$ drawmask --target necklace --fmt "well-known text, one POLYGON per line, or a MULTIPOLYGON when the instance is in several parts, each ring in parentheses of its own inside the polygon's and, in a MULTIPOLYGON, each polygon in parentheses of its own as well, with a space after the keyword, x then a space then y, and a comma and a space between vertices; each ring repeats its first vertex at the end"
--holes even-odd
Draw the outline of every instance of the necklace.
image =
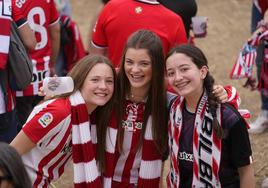
POLYGON ((132 93, 131 92, 128 96, 130 97, 128 97, 131 101, 136 102, 141 102, 145 103, 147 100, 148 96, 145 97, 141 96, 135 95, 132 93))

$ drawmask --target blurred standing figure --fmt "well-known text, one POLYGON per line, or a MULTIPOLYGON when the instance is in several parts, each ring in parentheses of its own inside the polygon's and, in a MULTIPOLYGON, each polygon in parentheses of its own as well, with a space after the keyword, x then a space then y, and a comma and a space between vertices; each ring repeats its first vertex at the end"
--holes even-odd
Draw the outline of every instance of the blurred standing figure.
POLYGON ((128 37, 134 32, 140 29, 147 29, 152 31, 160 37, 163 47, 165 53, 176 44, 186 43, 187 39, 183 22, 180 16, 177 15, 163 6, 157 0, 112 0, 105 5, 100 14, 95 26, 92 38, 91 46, 88 52, 92 53, 105 54, 110 58, 115 67, 119 66, 123 49, 128 37))
POLYGON ((180 16, 182 16, 181 17, 183 21, 187 36, 188 37, 189 37, 191 26, 191 18, 195 16, 197 12, 197 4, 195 0, 157 0, 164 6, 180 16))
POLYGON ((17 151, 13 148, 7 144, 5 143, 0 142, 0 187, 3 188, 31 188, 31 182, 29 177, 27 173, 21 158, 17 151))
POLYGON ((264 17, 265 12, 268 8, 268 1, 266 0, 253 0, 252 6, 251 21, 251 33, 253 33, 257 28, 258 22, 262 20, 264 17))
POLYGON ((37 44, 34 50, 30 51, 30 57, 32 58, 33 68, 33 77, 32 82, 27 88, 22 91, 16 91, 19 119, 23 125, 33 108, 42 98, 37 95, 38 89, 42 86, 42 82, 44 78, 50 75, 54 75, 55 71, 55 65, 57 57, 59 50, 60 39, 60 35, 59 16, 57 11, 53 0, 48 1, 40 0, 28 0, 24 1, 19 1, 16 5, 24 14, 26 16, 30 26, 34 30, 37 41, 37 44))
MULTIPOLYGON (((268 0, 253 0, 252 12, 251 27, 251 31, 252 33, 256 33, 261 31, 266 27, 267 30, 268 26, 268 0), (257 27, 259 22, 260 22, 259 27, 257 27)), ((250 126, 249 132, 252 133, 261 133, 266 129, 268 128, 268 98, 261 90, 261 110, 257 118, 250 126)), ((260 46, 257 50, 257 57, 256 62, 258 79, 260 77, 261 71, 261 67, 263 59, 262 60, 263 55, 262 54, 264 50, 264 46, 262 47, 260 46)), ((268 179, 267 177, 262 181, 262 186, 263 188, 267 188, 268 186, 268 179)))
POLYGON ((75 21, 71 18, 71 5, 69 0, 55 0, 56 7, 59 12, 60 16, 60 30, 61 34, 60 39, 60 48, 55 68, 56 74, 58 76, 65 76, 79 59, 80 59, 86 55, 82 39, 80 33, 79 28, 75 21))
POLYGON ((10 87, 8 83, 8 55, 10 40, 10 28, 11 20, 15 21, 15 22, 18 27, 19 33, 23 42, 27 49, 34 49, 36 42, 34 34, 30 28, 28 24, 27 20, 22 14, 15 4, 15 0, 10 1, 6 0, 0 0, 0 26, 1 24, 0 33, 0 84, 0 140, 9 143, 16 136, 17 132, 17 128, 19 123, 16 117, 16 114, 14 108, 14 101, 10 87))
MULTIPOLYGON (((252 11, 252 15, 251 30, 254 36, 257 32, 261 32, 267 29, 268 23, 268 0, 254 0, 253 3, 252 11)), ((264 90, 260 90, 261 98, 261 110, 257 118, 251 125, 249 131, 251 133, 260 133, 264 131, 264 130, 268 128, 268 99, 267 94, 265 94, 264 90)), ((257 53, 256 63, 257 69, 257 74, 259 80, 261 76, 261 71, 264 58, 263 57, 265 45, 262 41, 258 46, 257 53)))

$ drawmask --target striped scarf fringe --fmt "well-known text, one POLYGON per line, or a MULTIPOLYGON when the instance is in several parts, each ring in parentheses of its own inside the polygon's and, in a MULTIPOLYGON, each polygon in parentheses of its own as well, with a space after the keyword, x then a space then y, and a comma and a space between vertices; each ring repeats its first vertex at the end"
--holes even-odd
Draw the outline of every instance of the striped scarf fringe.
MULTIPOLYGON (((195 124, 193 138, 193 174, 192 187, 214 187, 219 188, 221 187, 219 179, 219 169, 221 157, 221 140, 217 138, 217 137, 213 130, 212 126, 212 115, 206 110, 207 100, 207 95, 205 91, 196 110, 195 124), (210 122, 204 122, 206 117, 210 122)), ((171 109, 169 127, 169 142, 170 152, 171 168, 167 178, 167 184, 169 188, 179 188, 180 182, 180 174, 179 170, 177 157, 179 153, 179 141, 182 128, 183 119, 182 113, 184 106, 184 97, 178 97, 173 103, 171 109)), ((220 123, 221 121, 221 112, 220 105, 217 109, 217 118, 220 123)))
POLYGON ((84 100, 79 91, 70 96, 71 110, 72 134, 72 145, 74 176, 74 188, 91 188, 102 187, 100 175, 95 158, 95 154, 92 141, 90 129, 89 118, 87 108, 84 100))

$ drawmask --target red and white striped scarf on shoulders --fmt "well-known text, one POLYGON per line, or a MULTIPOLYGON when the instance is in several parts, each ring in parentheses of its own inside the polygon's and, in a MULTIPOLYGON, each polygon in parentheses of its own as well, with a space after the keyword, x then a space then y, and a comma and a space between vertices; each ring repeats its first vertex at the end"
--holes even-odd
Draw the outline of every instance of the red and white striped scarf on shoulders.
POLYGON ((72 94, 69 98, 71 105, 71 112, 72 134, 72 150, 74 173, 74 187, 77 188, 97 188, 97 187, 101 188, 102 186, 100 175, 95 158, 95 152, 93 146, 91 135, 89 117, 86 105, 84 100, 79 91, 75 92, 77 93, 72 94))
POLYGON ((10 34, 11 26, 10 28, 11 20, 11 0, 0 0, 0 23, 1 27, 0 32, 0 69, 5 69, 6 67, 8 56, 10 41, 10 34))
MULTIPOLYGON (((156 151, 158 151, 153 141, 152 130, 152 120, 149 116, 146 127, 145 134, 142 145, 142 155, 137 186, 137 188, 159 188, 160 184, 160 180, 162 165, 161 155, 156 151)), ((115 161, 116 140, 117 136, 117 122, 115 114, 113 114, 111 119, 110 126, 107 131, 106 138, 106 168, 103 179, 104 181, 104 188, 111 188, 113 175, 116 166, 115 161)))
MULTIPOLYGON (((198 107, 195 114, 196 114, 194 125, 193 144, 193 174, 192 187, 221 187, 219 179, 219 169, 221 158, 221 140, 218 138, 213 130, 212 123, 212 117, 211 113, 207 109, 207 96, 206 92, 204 92, 199 102, 198 107)), ((179 166, 177 158, 179 153, 179 140, 182 129, 183 119, 182 113, 183 111, 185 101, 183 97, 178 97, 173 103, 171 107, 170 113, 169 132, 169 144, 170 152, 171 168, 167 178, 167 183, 169 188, 179 188, 180 182, 180 177, 179 166)), ((221 122, 221 109, 219 104, 219 106, 216 113, 218 121, 221 122)))

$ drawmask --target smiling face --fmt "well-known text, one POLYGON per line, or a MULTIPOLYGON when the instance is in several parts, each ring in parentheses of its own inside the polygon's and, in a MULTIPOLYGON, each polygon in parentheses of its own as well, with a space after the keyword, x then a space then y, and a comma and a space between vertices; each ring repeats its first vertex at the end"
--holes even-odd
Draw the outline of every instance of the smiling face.
POLYGON ((149 90, 152 77, 152 64, 151 59, 146 49, 138 49, 130 48, 126 51, 124 65, 124 70, 130 84, 131 91, 136 93, 137 94, 138 92, 143 93, 148 91, 149 90))
POLYGON ((166 65, 167 75, 169 83, 178 94, 187 98, 188 97, 198 97, 202 94, 203 90, 203 83, 206 76, 208 70, 206 66, 204 66, 200 69, 194 64, 191 58, 182 53, 175 53, 173 54, 167 58, 166 65))
POLYGON ((114 88, 114 78, 112 69, 106 64, 104 63, 97 63, 89 72, 85 80, 81 89, 81 93, 87 105, 88 109, 90 113, 98 106, 102 106, 106 104, 111 98, 113 94, 114 88))

